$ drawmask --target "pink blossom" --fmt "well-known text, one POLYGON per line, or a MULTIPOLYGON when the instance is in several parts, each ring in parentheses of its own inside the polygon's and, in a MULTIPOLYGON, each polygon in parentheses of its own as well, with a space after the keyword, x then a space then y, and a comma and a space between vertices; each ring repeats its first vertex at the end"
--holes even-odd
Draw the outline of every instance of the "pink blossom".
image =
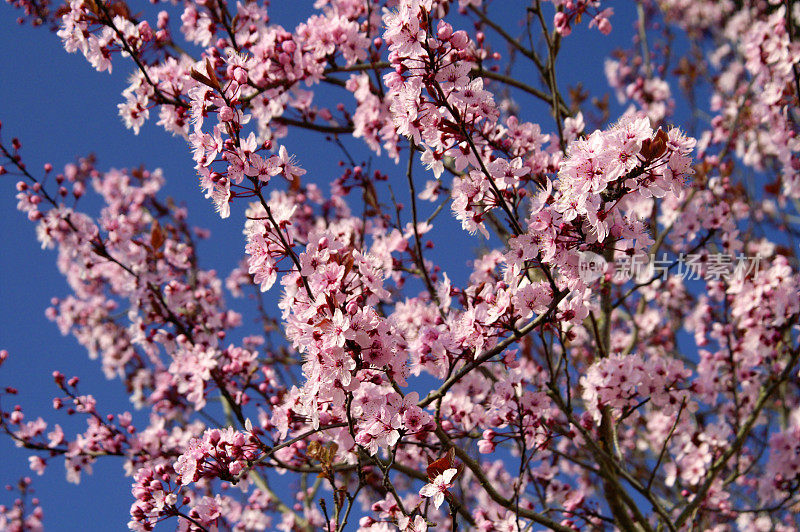
POLYGON ((446 470, 435 478, 432 482, 422 487, 419 492, 420 496, 428 498, 433 498, 434 507, 439 508, 444 501, 448 488, 452 487, 452 481, 457 473, 457 469, 451 468, 446 470))

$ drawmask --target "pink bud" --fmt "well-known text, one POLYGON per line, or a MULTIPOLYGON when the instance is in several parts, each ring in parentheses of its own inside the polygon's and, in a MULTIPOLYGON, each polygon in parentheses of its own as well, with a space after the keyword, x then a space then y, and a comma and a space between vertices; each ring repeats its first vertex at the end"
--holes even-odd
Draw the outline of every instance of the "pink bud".
POLYGON ((147 21, 143 21, 139 23, 138 28, 137 28, 141 37, 143 41, 147 42, 153 40, 154 36, 152 29, 147 21))
POLYGON ((221 121, 226 122, 230 122, 234 120, 235 114, 233 110, 228 106, 223 106, 219 112, 219 117, 221 121))
POLYGON ((469 40, 468 36, 466 32, 462 30, 458 30, 451 36, 450 41, 453 47, 457 49, 460 49, 465 47, 469 40))
POLYGON ((440 20, 438 25, 437 32, 437 38, 440 40, 445 41, 449 40, 453 33, 451 25, 444 21, 440 20))
POLYGON ((282 43, 281 47, 283 51, 289 54, 293 54, 296 50, 297 48, 296 43, 292 40, 287 40, 282 43))
POLYGON ((247 73, 244 69, 240 67, 235 67, 233 74, 234 79, 241 85, 247 84, 248 77, 247 73))
POLYGON ((569 26, 569 17, 563 12, 557 12, 554 17, 554 22, 556 29, 562 36, 566 36, 570 34, 571 30, 569 26))
POLYGON ((228 468, 231 475, 237 475, 244 469, 244 465, 246 465, 241 461, 236 461, 230 464, 229 468, 228 468))
POLYGON ((159 12, 157 22, 157 27, 160 29, 166 29, 168 25, 169 21, 169 13, 163 10, 159 12))

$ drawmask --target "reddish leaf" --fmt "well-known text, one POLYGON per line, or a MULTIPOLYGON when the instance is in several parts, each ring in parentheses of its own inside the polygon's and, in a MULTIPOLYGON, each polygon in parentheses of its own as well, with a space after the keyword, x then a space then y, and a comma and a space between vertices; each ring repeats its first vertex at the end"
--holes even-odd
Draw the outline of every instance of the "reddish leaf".
POLYGON ((198 70, 192 69, 190 74, 193 79, 211 88, 221 92, 221 87, 217 78, 214 70, 208 58, 206 58, 205 65, 206 74, 202 73, 198 70))
POLYGON ((164 243, 166 239, 158 221, 154 221, 150 237, 150 245, 152 250, 155 251, 161 248, 164 243))
POLYGON ((426 472, 430 480, 433 481, 437 476, 441 475, 445 471, 454 467, 455 449, 451 448, 445 455, 434 461, 429 460, 429 464, 427 467, 426 472))

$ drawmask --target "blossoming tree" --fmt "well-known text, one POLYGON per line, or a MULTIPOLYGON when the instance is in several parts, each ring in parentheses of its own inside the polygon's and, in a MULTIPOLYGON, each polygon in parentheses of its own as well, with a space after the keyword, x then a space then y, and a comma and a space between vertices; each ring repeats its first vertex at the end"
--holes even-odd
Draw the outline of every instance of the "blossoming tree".
MULTIPOLYGON (((0 430, 31 452, 30 467, 37 472, 62 459, 72 481, 98 460, 117 460, 132 479, 130 529, 233 530, 642 530, 797 530, 800 501, 799 295, 797 248, 800 196, 800 44, 795 42, 800 5, 774 0, 645 0, 623 4, 597 0, 317 0, 306 20, 290 30, 271 22, 268 2, 219 0, 163 2, 142 15, 122 0, 10 0, 30 23, 53 28, 68 52, 79 52, 100 72, 128 64, 133 72, 118 111, 134 134, 148 119, 189 143, 202 192, 222 218, 244 230, 241 263, 226 277, 202 268, 186 209, 158 195, 166 177, 158 170, 103 171, 91 158, 41 173, 25 165, 20 142, 3 131, 1 173, 15 178, 19 209, 35 224, 41 244, 58 250, 58 266, 73 291, 46 311, 62 332, 72 334, 128 392, 134 413, 109 411, 73 378, 54 372, 56 413, 85 418, 85 431, 67 435, 55 419, 28 418, 10 386, 0 394, 0 430), (612 117, 609 101, 559 83, 559 69, 570 68, 561 44, 588 36, 615 39, 629 47, 604 60, 608 83, 624 111, 612 117), (301 129, 317 136, 330 173, 317 177, 283 144, 301 129), (450 264, 434 264, 429 248, 445 246, 452 217, 481 251, 450 254, 450 264), (277 310, 251 296, 262 324, 254 328, 225 303, 224 291, 235 298, 270 291, 280 294, 277 310), (614 10, 632 10, 633 27, 616 27, 614 10), (98 215, 81 208, 90 193, 103 203, 98 215)), ((25 530, 41 527, 42 509, 2 506, 0 529, 25 530)))

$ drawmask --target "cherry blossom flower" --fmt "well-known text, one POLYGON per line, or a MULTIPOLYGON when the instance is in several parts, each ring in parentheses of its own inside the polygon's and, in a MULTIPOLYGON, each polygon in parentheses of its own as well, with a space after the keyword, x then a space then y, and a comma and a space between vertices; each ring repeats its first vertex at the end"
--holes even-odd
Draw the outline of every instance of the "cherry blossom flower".
POLYGON ((435 477, 432 482, 422 487, 419 492, 420 496, 433 499, 433 503, 436 508, 439 508, 444 501, 448 488, 452 487, 452 481, 457 473, 457 469, 451 467, 435 477))

